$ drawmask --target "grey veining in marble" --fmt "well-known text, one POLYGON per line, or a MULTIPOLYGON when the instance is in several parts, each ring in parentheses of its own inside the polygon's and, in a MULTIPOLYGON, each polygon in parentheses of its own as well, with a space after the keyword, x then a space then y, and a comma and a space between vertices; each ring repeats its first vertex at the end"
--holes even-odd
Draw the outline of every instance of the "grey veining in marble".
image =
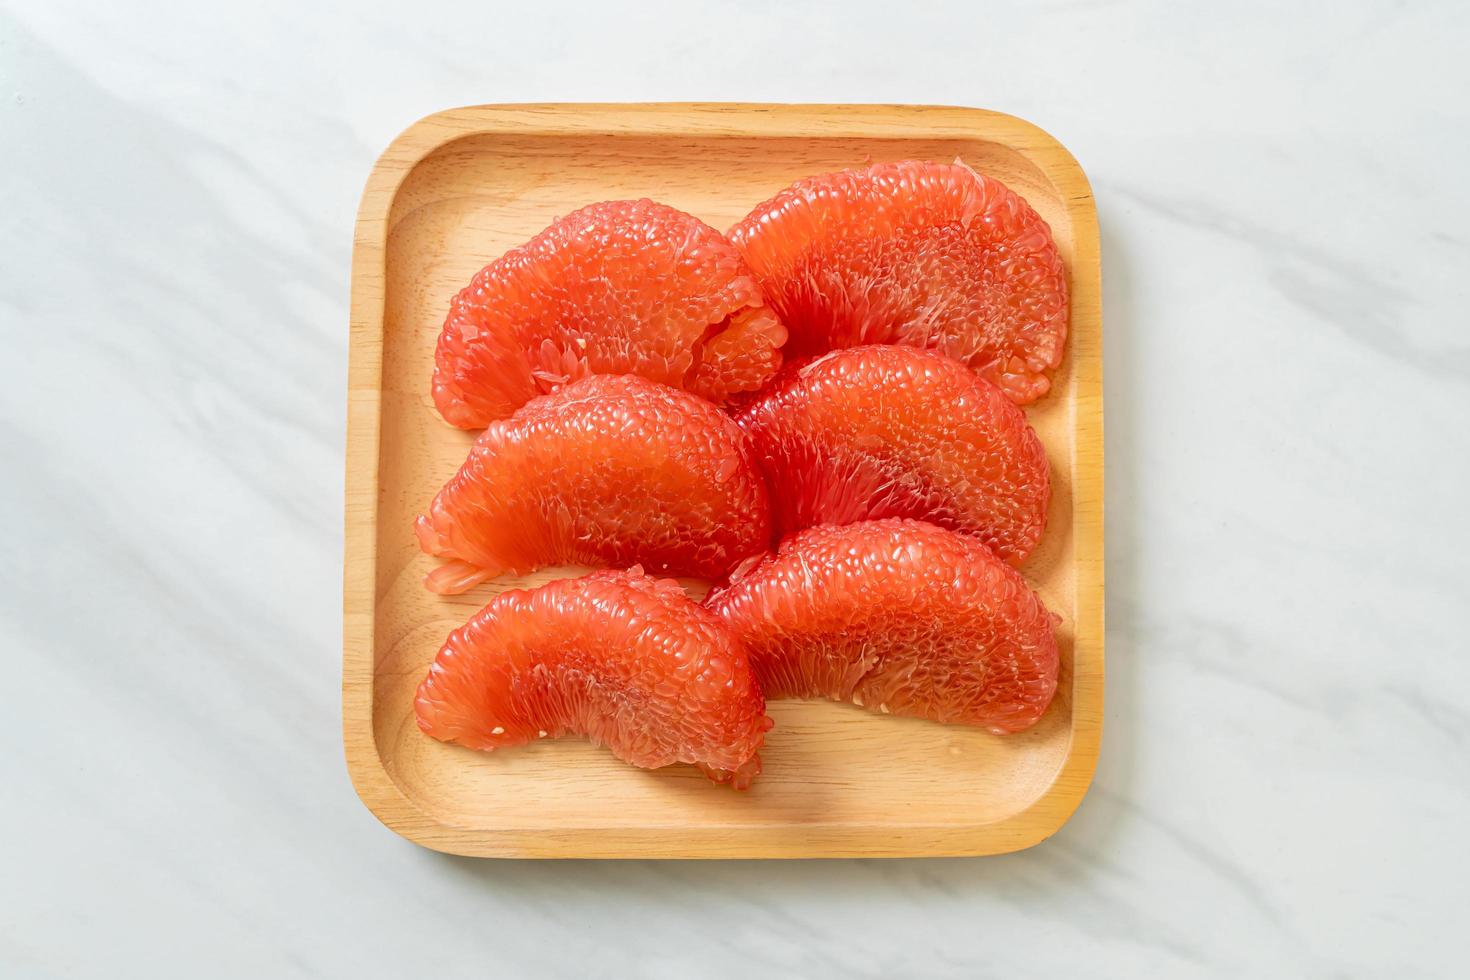
POLYGON ((1456 4, 957 3, 904 14, 888 3, 552 4, 96 4, 0 2, 0 649, 7 683, 0 718, 0 974, 7 977, 218 976, 916 976, 1464 976, 1462 924, 1470 907, 1470 651, 1465 622, 1470 589, 1470 108, 1470 13, 1456 4), (1056 838, 1031 851, 996 859, 787 863, 485 862, 442 857, 401 842, 366 813, 347 783, 338 735, 341 479, 349 250, 356 199, 376 152, 415 117, 457 103, 583 100, 909 101, 998 107, 1038 122, 1070 147, 1094 179, 1104 236, 1108 433, 1108 707, 1104 750, 1091 796, 1056 838))

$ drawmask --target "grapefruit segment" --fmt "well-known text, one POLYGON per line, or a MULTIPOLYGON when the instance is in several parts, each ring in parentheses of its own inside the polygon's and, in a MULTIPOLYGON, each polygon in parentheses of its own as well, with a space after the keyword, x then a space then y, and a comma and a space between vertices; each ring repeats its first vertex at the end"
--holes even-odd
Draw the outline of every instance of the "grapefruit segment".
POLYGON ((732 393, 759 388, 778 367, 786 330, 764 302, 758 284, 735 247, 716 230, 684 212, 647 200, 595 203, 558 220, 526 244, 490 263, 453 299, 437 345, 432 389, 436 406, 447 421, 462 428, 478 428, 510 415, 527 400, 590 374, 631 374, 694 391, 720 404, 732 393))
POLYGON ((705 604, 743 640, 766 698, 823 698, 850 702, 873 711, 983 727, 1000 734, 1027 729, 1041 717, 1054 696, 1059 666, 1053 616, 1018 573, 976 540, 917 520, 890 519, 810 528, 786 540, 777 552, 709 596, 705 604))
POLYGON ((557 564, 624 567, 639 563, 655 572, 717 579, 746 557, 761 552, 771 539, 766 482, 749 456, 745 436, 729 417, 698 396, 633 376, 592 375, 525 404, 511 419, 495 422, 480 435, 460 469, 440 491, 415 527, 421 549, 448 562, 428 575, 426 586, 439 593, 461 592, 487 577, 557 564))
POLYGON ((915 517, 978 537, 1004 560, 1018 564, 1032 552, 1044 531, 1051 483, 1045 448, 1019 409, 997 388, 961 364, 935 352, 897 346, 865 346, 832 352, 806 364, 792 364, 734 417, 751 438, 752 451, 771 486, 773 520, 778 536, 822 523, 842 524, 887 517, 915 517))
POLYGON ((760 282, 766 300, 789 329, 788 359, 864 344, 898 344, 938 350, 970 366, 1022 405, 1047 393, 1050 373, 1061 363, 1068 322, 1067 284, 1064 267, 1045 221, 1020 197, 1001 183, 961 165, 906 161, 801 179, 755 209, 729 232, 760 282))
POLYGON ((771 724, 742 643, 715 617, 687 597, 675 581, 655 579, 637 569, 597 571, 581 578, 556 580, 535 590, 513 590, 500 594, 446 640, 416 693, 415 712, 420 729, 435 739, 488 751, 571 734, 584 735, 635 767, 656 768, 678 763, 695 764, 712 779, 745 789, 760 770, 758 751, 771 724))

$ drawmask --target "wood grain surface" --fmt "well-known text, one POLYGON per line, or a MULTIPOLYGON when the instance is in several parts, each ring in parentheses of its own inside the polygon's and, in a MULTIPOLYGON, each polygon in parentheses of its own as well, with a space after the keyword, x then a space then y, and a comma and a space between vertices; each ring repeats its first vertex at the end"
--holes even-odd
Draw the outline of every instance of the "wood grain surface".
POLYGON ((411 126, 386 149, 369 178, 359 210, 352 271, 344 574, 343 731, 348 768, 361 799, 389 828, 426 847, 467 855, 522 857, 797 857, 975 855, 1016 851, 1045 839, 1065 822, 1086 792, 1097 757, 1103 710, 1103 449, 1099 246, 1094 204, 1085 175, 1064 147, 1028 122, 983 110, 937 107, 668 104, 477 106, 440 112, 411 126), (1069 348, 1050 395, 1028 410, 1053 463, 1054 493, 1046 538, 1022 571, 1059 615, 1063 670, 1056 702, 1033 731, 1006 737, 826 703, 772 702, 764 773, 746 794, 715 785, 689 767, 641 771, 582 741, 567 739, 489 754, 431 741, 415 727, 411 697, 443 639, 494 593, 577 571, 565 568, 496 581, 457 598, 431 595, 419 581, 433 564, 414 544, 411 521, 464 458, 472 436, 439 420, 429 396, 432 353, 450 298, 484 264, 579 206, 599 200, 648 196, 690 212, 722 230, 795 178, 877 161, 909 158, 964 162, 1021 192, 1049 223, 1069 270, 1072 300, 1069 348))

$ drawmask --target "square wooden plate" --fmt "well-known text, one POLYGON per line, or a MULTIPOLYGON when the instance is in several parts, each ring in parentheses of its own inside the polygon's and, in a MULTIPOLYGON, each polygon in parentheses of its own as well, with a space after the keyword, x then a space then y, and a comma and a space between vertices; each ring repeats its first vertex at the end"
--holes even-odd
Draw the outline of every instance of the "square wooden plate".
POLYGON ((1050 836, 1072 814, 1090 782, 1098 750, 1103 702, 1103 455, 1099 249, 1094 203, 1084 174, 1066 150, 1035 125, 995 112, 939 106, 677 105, 486 105, 445 111, 414 124, 385 150, 368 179, 356 227, 352 280, 346 492, 343 707, 345 752, 354 786, 371 811, 402 836, 431 848, 468 855, 536 857, 794 857, 976 855, 1017 851, 1050 836), (431 741, 415 727, 411 697, 442 641, 495 591, 542 582, 568 569, 500 581, 457 598, 434 597, 419 582, 432 563, 415 547, 411 521, 463 459, 472 436, 440 421, 428 394, 433 350, 450 298, 482 265, 579 206, 601 200, 648 196, 690 212, 722 230, 797 177, 905 157, 966 163, 1022 193, 1050 224, 1071 276, 1071 336, 1053 392, 1027 412, 1048 447, 1056 485, 1046 538, 1023 571, 1061 618, 1062 676, 1054 706, 1032 731, 1007 737, 825 703, 775 702, 761 777, 747 794, 716 786, 688 767, 640 771, 579 740, 562 740, 489 755, 431 741))

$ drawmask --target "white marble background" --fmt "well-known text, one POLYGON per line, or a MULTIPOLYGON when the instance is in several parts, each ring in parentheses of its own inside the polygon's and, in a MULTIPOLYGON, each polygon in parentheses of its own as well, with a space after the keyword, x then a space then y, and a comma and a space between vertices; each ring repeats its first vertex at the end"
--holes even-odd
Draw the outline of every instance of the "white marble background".
POLYGON ((898 4, 517 4, 79 3, 5 0, 0 6, 0 643, 0 974, 6 977, 689 976, 1460 976, 1470 885, 1470 675, 1467 480, 1470 476, 1470 110, 1470 13, 1454 4, 963 3, 900 14, 898 4), (1035 850, 997 859, 788 863, 488 862, 443 857, 404 843, 374 821, 349 788, 339 745, 339 566, 349 248, 358 191, 378 150, 416 117, 452 104, 590 99, 919 102, 996 107, 1036 121, 1071 147, 1095 182, 1105 245, 1109 512, 1107 733, 1094 789, 1068 827, 1035 850))

